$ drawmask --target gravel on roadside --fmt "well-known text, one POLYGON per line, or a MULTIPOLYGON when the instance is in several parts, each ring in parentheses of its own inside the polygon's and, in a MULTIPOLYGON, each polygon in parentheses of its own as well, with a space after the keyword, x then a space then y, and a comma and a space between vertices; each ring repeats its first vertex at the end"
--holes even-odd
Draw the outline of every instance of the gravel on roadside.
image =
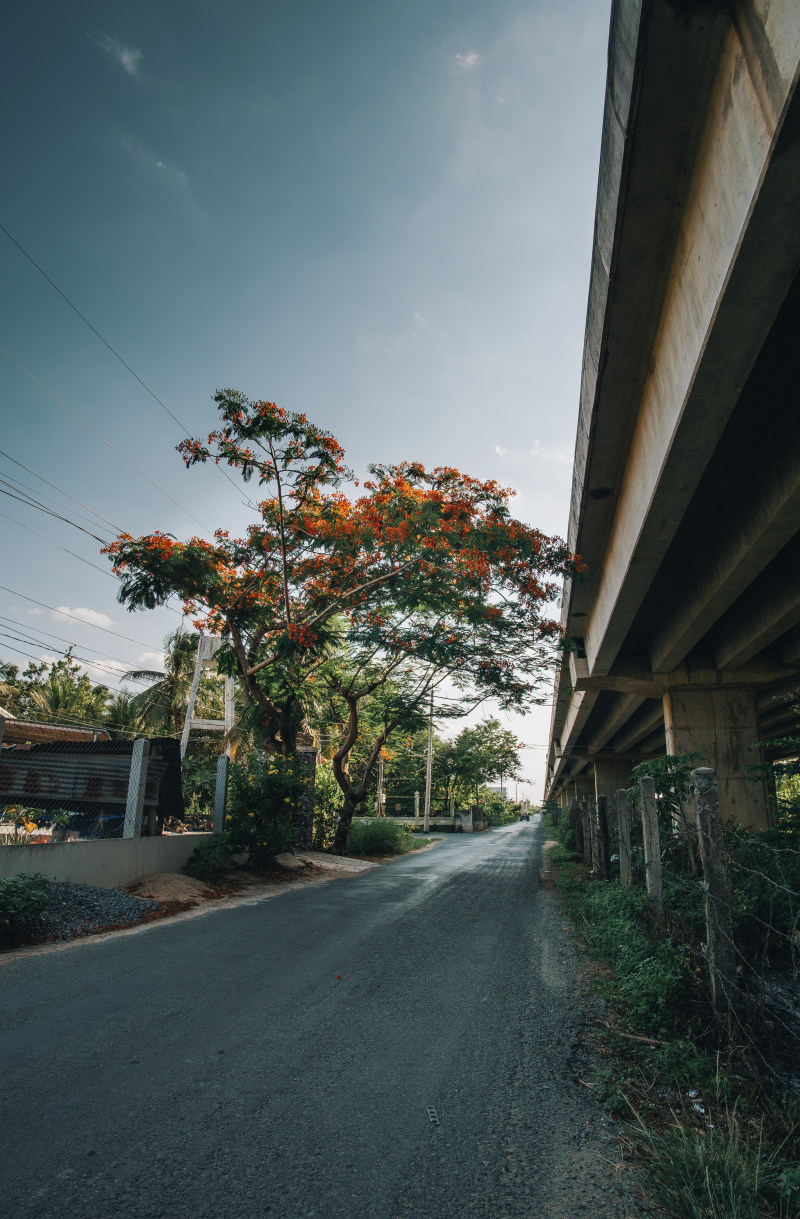
POLYGON ((25 944, 47 940, 64 941, 96 932, 134 925, 153 913, 166 909, 162 903, 133 896, 123 891, 63 881, 48 881, 50 892, 50 901, 44 911, 26 921, 22 939, 25 944))

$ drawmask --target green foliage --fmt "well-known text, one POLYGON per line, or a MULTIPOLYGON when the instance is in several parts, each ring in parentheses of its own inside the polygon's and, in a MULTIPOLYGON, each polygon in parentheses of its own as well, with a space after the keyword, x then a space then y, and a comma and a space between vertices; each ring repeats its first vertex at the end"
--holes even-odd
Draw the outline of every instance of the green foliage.
POLYGON ((587 884, 582 878, 560 880, 559 887, 586 940, 596 955, 612 967, 617 988, 634 1024, 645 1032, 654 1034, 673 1027, 692 988, 692 977, 686 952, 673 945, 651 922, 650 903, 644 893, 612 884, 587 884))
MULTIPOLYGON (((214 752, 206 755, 205 751, 199 755, 191 749, 192 741, 182 762, 181 773, 184 801, 187 808, 187 814, 201 815, 210 813, 213 809, 216 783, 217 756, 214 752)), ((219 744, 215 741, 214 748, 219 750, 219 744)))
POLYGON ((50 878, 42 874, 22 874, 0 881, 0 938, 12 935, 22 927, 26 921, 42 912, 47 906, 50 900, 50 878))
POLYGON ((313 845, 315 850, 325 850, 332 845, 338 817, 344 805, 344 796, 329 766, 322 764, 317 767, 314 797, 313 826, 313 845))
POLYGON ((207 883, 214 883, 218 879, 220 871, 229 863, 232 853, 229 833, 215 835, 208 841, 199 843, 184 867, 185 874, 207 883))
POLYGON ((485 788, 479 790, 479 803, 483 810, 484 816, 490 826, 501 826, 514 823, 518 818, 518 807, 499 792, 485 788))
POLYGON ((734 1106, 720 1123, 700 1128, 677 1121, 660 1132, 639 1127, 639 1149, 650 1193, 658 1200, 660 1213, 675 1219, 762 1219, 766 1216, 790 1216, 798 1214, 792 1199, 796 1176, 792 1168, 780 1169, 774 1152, 768 1152, 764 1144, 762 1127, 739 1119, 734 1106))
POLYGON ((743 952, 752 959, 770 945, 782 941, 786 951, 791 946, 800 918, 800 830, 788 832, 782 828, 758 832, 736 825, 728 825, 725 833, 734 920, 734 931, 739 945, 743 952))
POLYGON ((629 1108, 625 1093, 613 1071, 604 1067, 596 1072, 594 1078, 595 1093, 602 1102, 615 1116, 620 1117, 626 1116, 629 1112, 629 1108))
POLYGON ((228 809, 226 828, 234 852, 247 851, 250 862, 258 869, 266 868, 278 854, 291 848, 295 837, 292 814, 303 789, 303 782, 296 757, 285 758, 255 754, 245 762, 235 762, 230 766, 228 809))
MULTIPOLYGON (((578 841, 577 836, 577 819, 579 815, 577 805, 572 803, 565 809, 559 809, 554 831, 556 839, 562 848, 572 856, 577 858, 578 841)), ((553 825, 552 809, 549 809, 551 826, 553 825)))
POLYGON ((521 746, 514 733, 504 728, 497 719, 490 718, 472 728, 464 728, 454 740, 437 749, 434 760, 434 776, 446 786, 445 800, 451 795, 467 805, 473 802, 476 790, 499 778, 507 779, 522 778, 521 762, 519 752, 521 746))
POLYGON ((417 845, 410 834, 400 825, 388 818, 372 818, 367 820, 352 823, 347 840, 347 852, 354 855, 381 856, 407 853, 417 845))
POLYGON ((68 721, 75 722, 85 721, 98 723, 102 719, 110 693, 104 686, 95 686, 73 658, 71 647, 63 658, 50 662, 30 662, 21 674, 15 665, 5 665, 2 669, 2 698, 4 707, 20 718, 50 722, 68 721))

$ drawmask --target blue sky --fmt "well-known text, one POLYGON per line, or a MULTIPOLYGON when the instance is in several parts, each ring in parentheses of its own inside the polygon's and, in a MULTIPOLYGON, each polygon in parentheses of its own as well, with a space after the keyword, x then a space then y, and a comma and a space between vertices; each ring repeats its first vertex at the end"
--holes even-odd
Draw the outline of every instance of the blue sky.
MULTIPOLYGON (((600 140, 609 4, 591 0, 550 3, 464 0, 232 2, 32 3, 9 10, 3 49, 4 174, 0 191, 0 221, 191 433, 205 433, 213 421, 212 392, 225 384, 307 413, 339 438, 357 472, 373 460, 446 463, 517 487, 516 514, 550 533, 566 531, 600 140)), ((239 531, 249 516, 234 488, 213 469, 185 471, 173 447, 184 433, 107 350, 4 234, 0 232, 0 344, 18 364, 0 355, 1 450, 132 534, 158 527, 181 536, 219 525, 239 531), (180 510, 46 393, 43 385, 183 506, 180 510)), ((96 543, 76 530, 2 495, 0 584, 0 630, 22 621, 40 647, 0 637, 0 658, 26 663, 12 647, 53 656, 45 630, 74 641, 81 653, 112 669, 155 662, 163 635, 180 620, 166 610, 130 616, 116 604, 114 581, 60 546, 103 568, 96 543), (78 618, 57 618, 45 607, 63 607, 78 618)), ((527 743, 545 745, 550 712, 541 711, 513 725, 527 743)), ((0 455, 0 478, 12 475, 78 514, 75 506, 0 455)), ((529 773, 540 779, 543 749, 529 751, 529 773)))

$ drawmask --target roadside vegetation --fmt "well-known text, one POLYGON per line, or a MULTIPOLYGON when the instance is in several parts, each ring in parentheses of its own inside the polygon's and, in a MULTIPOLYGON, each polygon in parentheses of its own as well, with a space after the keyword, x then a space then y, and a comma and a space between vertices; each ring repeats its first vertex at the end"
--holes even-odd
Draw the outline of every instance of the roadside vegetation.
POLYGON ((12 943, 25 931, 26 925, 46 908, 50 900, 49 878, 39 873, 0 879, 0 945, 12 943))
POLYGON ((575 811, 545 807, 545 821, 558 844, 549 851, 554 881, 564 906, 596 965, 595 984, 606 1004, 592 1031, 603 1064, 592 1079, 584 1081, 619 1121, 624 1152, 643 1188, 647 1213, 667 1219, 787 1219, 800 1215, 800 1008, 797 982, 800 964, 800 834, 791 783, 777 773, 778 806, 775 829, 759 833, 726 826, 725 847, 733 908, 740 997, 730 1012, 714 1011, 709 992, 702 870, 691 832, 689 774, 694 758, 669 758, 638 768, 656 777, 664 872, 664 917, 659 920, 645 891, 641 842, 632 842, 633 887, 622 887, 617 872, 609 883, 592 877, 579 849, 579 819, 575 811))
POLYGON ((349 832, 347 844, 347 853, 356 856, 387 856, 405 854, 423 845, 425 840, 415 837, 403 826, 388 818, 371 818, 361 822, 353 822, 349 832))

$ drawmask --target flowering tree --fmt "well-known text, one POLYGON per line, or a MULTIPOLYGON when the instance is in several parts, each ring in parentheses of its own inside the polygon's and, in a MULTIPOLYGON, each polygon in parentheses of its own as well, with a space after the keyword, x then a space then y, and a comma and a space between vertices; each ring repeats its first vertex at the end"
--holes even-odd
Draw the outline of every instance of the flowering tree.
POLYGON ((222 423, 204 442, 189 438, 178 447, 187 466, 212 460, 238 470, 246 484, 254 480, 265 490, 245 537, 233 539, 220 528, 211 542, 195 537, 184 543, 160 532, 137 539, 123 533, 108 549, 121 580, 120 600, 131 609, 160 605, 173 593, 181 597, 197 628, 221 635, 228 645, 218 655, 220 666, 239 675, 253 729, 265 751, 293 754, 307 707, 333 699, 343 729, 332 767, 347 801, 336 849, 342 849, 354 805, 363 799, 373 766, 390 732, 426 703, 432 688, 446 685, 456 700, 494 698, 503 706, 522 706, 537 699, 544 669, 560 628, 545 612, 557 592, 559 578, 581 567, 564 544, 510 517, 509 492, 492 481, 478 481, 446 466, 428 472, 419 462, 371 466, 371 478, 360 488, 344 465, 343 449, 328 432, 270 402, 251 402, 235 390, 216 393, 222 423), (357 783, 349 774, 348 761, 359 736, 359 705, 391 682, 403 697, 388 699, 387 715, 369 750, 357 783), (346 481, 354 486, 352 497, 341 490, 346 481))

